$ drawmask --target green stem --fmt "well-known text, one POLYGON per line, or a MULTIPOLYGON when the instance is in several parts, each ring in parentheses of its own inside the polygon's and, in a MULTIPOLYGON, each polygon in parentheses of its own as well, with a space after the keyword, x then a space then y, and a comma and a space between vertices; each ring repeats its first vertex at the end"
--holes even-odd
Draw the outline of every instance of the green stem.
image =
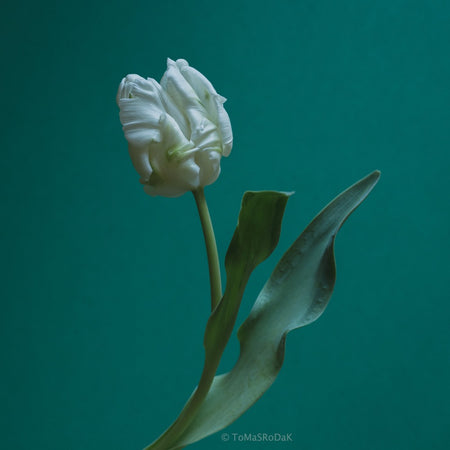
MULTIPOLYGON (((170 426, 168 430, 153 443, 143 450, 164 450, 170 448, 192 421, 196 413, 206 397, 212 384, 217 369, 227 340, 211 354, 207 354, 205 358, 205 363, 201 377, 198 386, 193 394, 174 423, 170 426)), ((222 292, 219 260, 216 242, 213 228, 203 189, 204 188, 200 188, 193 192, 200 218, 205 241, 208 260, 211 292, 211 310, 214 310, 222 298, 222 292)), ((180 446, 175 449, 180 450, 184 446, 180 446)))
POLYGON ((214 231, 205 197, 203 188, 199 188, 193 192, 199 214, 205 241, 209 268, 210 285, 211 295, 211 311, 213 311, 219 302, 222 296, 222 292, 219 260, 214 231))

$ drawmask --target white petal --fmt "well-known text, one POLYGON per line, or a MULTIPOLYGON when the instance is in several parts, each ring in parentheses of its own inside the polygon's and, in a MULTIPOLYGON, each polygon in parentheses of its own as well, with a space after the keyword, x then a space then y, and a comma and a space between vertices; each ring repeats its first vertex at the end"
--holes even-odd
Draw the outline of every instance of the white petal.
POLYGON ((169 163, 162 166, 160 171, 158 171, 153 183, 151 178, 149 185, 144 187, 147 194, 154 196, 159 195, 169 197, 177 197, 186 192, 194 190, 199 187, 199 176, 200 170, 193 158, 189 158, 184 161, 178 161, 174 160, 169 163))
POLYGON ((147 146, 137 146, 129 143, 128 148, 131 160, 135 169, 141 177, 140 182, 144 183, 148 182, 153 172, 149 159, 148 150, 147 146))
POLYGON ((192 110, 190 114, 193 117, 195 117, 196 125, 192 130, 191 139, 195 146, 203 150, 212 147, 218 148, 217 147, 221 148, 221 138, 216 125, 207 118, 202 115, 199 111, 192 110))
POLYGON ((220 173, 220 164, 221 156, 219 152, 215 151, 201 151, 195 154, 195 160, 200 168, 200 186, 204 187, 205 186, 213 183, 218 177, 220 173))
POLYGON ((167 65, 167 69, 161 80, 161 86, 166 93, 170 96, 180 110, 183 111, 188 108, 196 107, 200 107, 199 99, 193 89, 182 75, 176 63, 168 58, 167 65))
POLYGON ((161 145, 164 149, 164 154, 167 159, 168 152, 178 149, 182 148, 186 150, 194 147, 193 143, 191 142, 185 137, 174 118, 167 114, 162 114, 159 120, 159 127, 161 134, 161 145))
POLYGON ((145 79, 138 75, 134 74, 130 74, 125 77, 120 84, 116 99, 119 104, 119 99, 130 98, 143 98, 161 106, 161 102, 159 99, 159 92, 161 89, 160 85, 155 80, 149 79, 145 79))
POLYGON ((169 59, 168 62, 168 67, 161 81, 161 86, 166 93, 173 101, 179 110, 186 118, 189 124, 190 132, 187 137, 195 142, 197 138, 199 129, 202 125, 205 118, 209 118, 209 115, 192 87, 184 78, 175 62, 169 59))
POLYGON ((120 118, 124 131, 126 139, 131 143, 138 145, 143 145, 152 142, 161 142, 161 137, 159 127, 159 122, 161 115, 166 113, 162 110, 157 108, 153 104, 145 102, 137 98, 123 99, 119 100, 120 112, 120 118))
POLYGON ((190 136, 191 132, 190 129, 190 125, 187 119, 183 113, 177 106, 170 96, 166 93, 156 81, 148 77, 148 81, 155 83, 159 87, 158 92, 159 98, 165 110, 168 114, 174 118, 181 130, 185 136, 190 136))
POLYGON ((154 141, 159 142, 161 139, 159 131, 159 120, 162 114, 165 114, 165 110, 161 100, 161 88, 157 82, 153 80, 147 80, 137 75, 129 75, 121 81, 118 92, 117 99, 120 110, 120 118, 125 132, 125 136, 130 143, 137 145, 142 145, 154 141))
MULTIPOLYGON (((218 94, 209 80, 201 73, 188 65, 187 61, 179 59, 176 63, 181 73, 186 80, 191 85, 208 114, 208 116, 217 126, 219 130, 219 138, 222 142, 223 155, 228 156, 231 151, 233 139, 230 119, 223 105, 226 99, 218 94)), ((197 145, 196 139, 192 138, 197 145)))
POLYGON ((218 125, 218 129, 221 136, 223 156, 227 157, 230 153, 232 148, 233 142, 233 136, 232 132, 231 123, 228 114, 223 106, 224 105, 217 100, 217 107, 218 117, 217 121, 218 125))
POLYGON ((176 64, 180 72, 195 92, 201 103, 204 107, 212 121, 216 122, 217 116, 217 110, 215 102, 215 97, 219 97, 225 102, 224 98, 219 96, 210 81, 205 76, 195 69, 189 66, 186 60, 178 59, 176 64))
POLYGON ((165 167, 165 172, 170 179, 171 177, 171 184, 180 186, 181 187, 188 191, 196 189, 200 186, 200 181, 199 177, 200 173, 200 168, 195 162, 194 158, 192 157, 181 162, 175 161, 165 167))

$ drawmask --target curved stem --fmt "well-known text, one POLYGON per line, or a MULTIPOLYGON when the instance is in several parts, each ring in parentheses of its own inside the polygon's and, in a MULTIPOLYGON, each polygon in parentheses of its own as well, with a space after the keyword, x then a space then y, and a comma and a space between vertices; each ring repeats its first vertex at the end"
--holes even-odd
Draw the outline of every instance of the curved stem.
MULTIPOLYGON (((207 395, 211 386, 226 343, 228 339, 211 354, 205 355, 205 362, 203 370, 198 386, 184 407, 182 411, 174 423, 157 440, 143 450, 165 450, 168 448, 174 448, 180 450, 185 446, 171 447, 177 439, 193 420, 197 411, 203 402, 207 395)), ((205 241, 208 260, 211 292, 211 311, 215 309, 222 297, 222 292, 219 260, 216 242, 213 228, 203 188, 193 191, 200 218, 205 241)))
POLYGON ((222 296, 222 292, 219 260, 214 231, 203 188, 199 188, 193 192, 199 214, 205 241, 209 268, 209 272, 211 293, 211 311, 213 311, 219 302, 222 296))

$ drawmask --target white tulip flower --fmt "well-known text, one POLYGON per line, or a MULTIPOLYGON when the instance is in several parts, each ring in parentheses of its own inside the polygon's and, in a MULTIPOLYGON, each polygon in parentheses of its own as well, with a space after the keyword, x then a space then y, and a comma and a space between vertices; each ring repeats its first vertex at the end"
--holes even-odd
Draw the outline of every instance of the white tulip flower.
POLYGON ((146 193, 153 196, 177 197, 188 191, 194 191, 214 182, 220 174, 220 157, 230 155, 233 138, 229 117, 223 106, 226 99, 218 94, 208 79, 182 59, 175 61, 168 59, 166 72, 159 83, 151 78, 145 79, 137 75, 127 75, 121 82, 117 96, 117 102, 120 109, 120 118, 127 141, 132 163, 139 174, 146 193))

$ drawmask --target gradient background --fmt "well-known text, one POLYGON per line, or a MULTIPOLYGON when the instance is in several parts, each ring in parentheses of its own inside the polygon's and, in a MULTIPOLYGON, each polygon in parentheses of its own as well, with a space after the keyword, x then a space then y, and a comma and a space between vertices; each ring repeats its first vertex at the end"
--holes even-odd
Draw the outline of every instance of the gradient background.
MULTIPOLYGON (((238 323, 242 321, 278 259, 313 216, 339 192, 374 169, 382 170, 381 182, 342 230, 337 241, 338 282, 330 306, 319 322, 289 335, 285 363, 277 382, 255 406, 226 430, 231 433, 294 433, 294 444, 264 444, 222 443, 219 433, 193 446, 198 449, 285 448, 311 450, 442 450, 450 448, 449 262, 450 34, 450 3, 443 1, 382 0, 377 2, 316 0, 284 1, 118 1, 36 2, 3 2, 0 26, 2 52, 1 163, 1 397, 0 448, 10 450, 138 450, 149 443, 172 422, 197 382, 203 361, 202 334, 208 316, 209 290, 201 230, 191 194, 175 199, 146 197, 130 162, 115 103, 117 85, 128 72, 159 79, 165 70, 165 57, 184 58, 211 79, 219 93, 226 97, 235 137, 233 153, 222 164, 222 176, 207 192, 222 258, 235 227, 241 196, 245 190, 296 190, 296 195, 288 203, 279 249, 252 276, 238 323)), ((231 368, 238 348, 234 336, 221 369, 231 368)))

